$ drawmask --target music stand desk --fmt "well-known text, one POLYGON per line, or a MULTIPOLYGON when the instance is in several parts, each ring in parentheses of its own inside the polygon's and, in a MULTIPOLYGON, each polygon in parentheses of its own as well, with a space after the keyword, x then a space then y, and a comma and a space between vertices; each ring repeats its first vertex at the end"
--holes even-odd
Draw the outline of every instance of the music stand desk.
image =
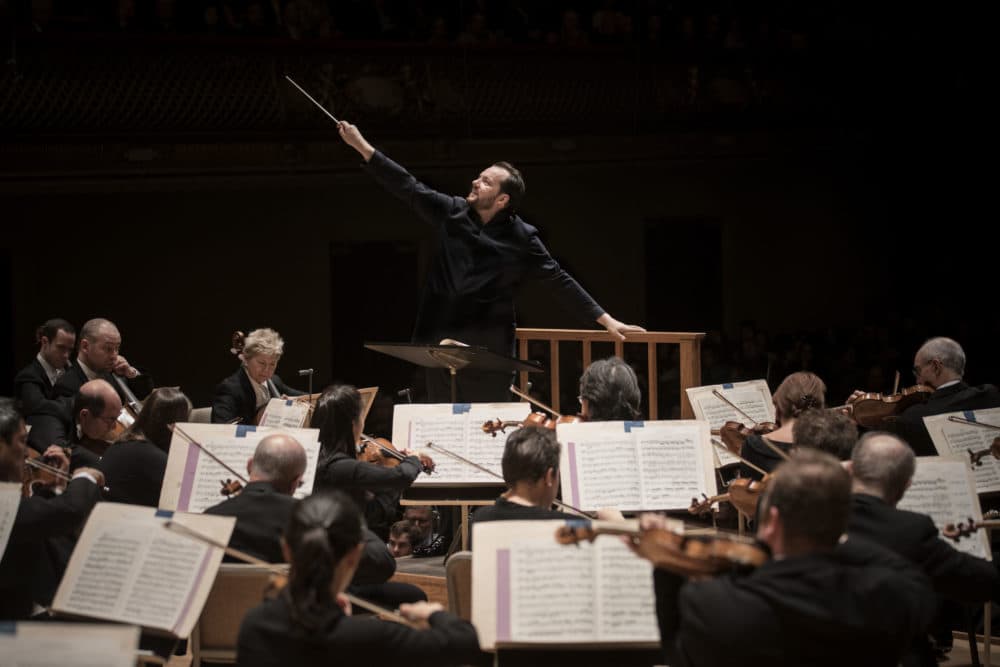
POLYGON ((451 388, 451 403, 457 403, 456 375, 460 370, 471 369, 486 372, 509 373, 520 372, 540 372, 544 370, 539 362, 514 358, 495 353, 482 346, 436 345, 413 343, 388 343, 366 342, 363 347, 424 367, 446 369, 450 372, 451 388))

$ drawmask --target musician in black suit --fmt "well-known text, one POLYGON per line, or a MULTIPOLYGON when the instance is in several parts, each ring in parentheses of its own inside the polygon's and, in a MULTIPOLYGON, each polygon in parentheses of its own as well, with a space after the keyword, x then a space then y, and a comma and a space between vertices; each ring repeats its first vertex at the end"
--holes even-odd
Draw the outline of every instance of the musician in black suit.
POLYGON ((236 664, 243 667, 325 666, 332 664, 345 667, 395 664, 444 666, 448 665, 489 664, 489 658, 480 652, 475 628, 470 624, 442 610, 441 605, 424 602, 400 605, 399 612, 413 622, 428 625, 424 630, 359 615, 348 615, 349 603, 342 593, 352 579, 363 553, 363 522, 356 505, 341 493, 313 495, 297 503, 285 534, 285 554, 292 566, 287 586, 273 599, 266 601, 246 614, 240 627, 236 664))
POLYGON ((241 424, 255 424, 258 412, 270 399, 285 396, 298 396, 304 393, 286 386, 274 372, 283 352, 284 341, 277 332, 269 328, 255 330, 246 336, 243 349, 239 354, 242 364, 240 368, 216 387, 212 404, 211 423, 230 423, 238 419, 241 424))
POLYGON ((79 348, 76 361, 57 382, 54 391, 65 407, 58 415, 43 414, 33 421, 32 429, 29 435, 29 445, 40 451, 54 442, 72 439, 73 419, 72 402, 82 386, 87 382, 98 379, 105 380, 114 390, 122 405, 129 405, 137 414, 140 408, 132 399, 141 400, 152 390, 152 379, 147 375, 143 375, 122 356, 118 354, 122 339, 117 327, 107 319, 95 318, 86 322, 80 332, 79 348))
POLYGON ((72 324, 63 319, 56 318, 47 321, 36 330, 36 339, 39 344, 39 352, 29 365, 22 369, 16 376, 14 382, 15 397, 20 401, 22 410, 27 417, 28 425, 32 424, 31 417, 37 413, 58 414, 65 411, 65 405, 56 401, 55 385, 71 364, 70 359, 76 342, 76 331, 72 324))
MULTIPOLYGON (((848 522, 851 483, 848 473, 832 456, 815 450, 799 450, 790 462, 781 464, 761 501, 761 519, 756 537, 771 550, 772 558, 749 574, 693 581, 665 569, 655 569, 654 579, 660 630, 667 661, 672 667, 695 665, 896 665, 915 637, 926 629, 934 613, 934 598, 928 579, 905 560, 877 545, 855 537, 839 542, 848 522)), ((656 564, 661 550, 654 539, 639 538, 635 550, 656 564)), ((659 516, 647 515, 642 518, 644 527, 665 529, 659 516)))
POLYGON ((503 520, 531 520, 566 519, 570 516, 552 508, 559 490, 559 468, 560 444, 556 439, 554 430, 527 426, 515 430, 507 437, 501 463, 503 477, 509 489, 498 498, 492 506, 486 506, 476 509, 472 516, 474 523, 503 520))
MULTIPOLYGON (((938 455, 924 423, 923 417, 959 411, 1000 407, 1000 392, 995 385, 970 386, 962 380, 965 371, 966 357, 963 348, 953 339, 942 337, 928 339, 915 354, 913 370, 917 383, 930 387, 934 390, 926 402, 909 407, 894 421, 889 422, 885 428, 898 435, 909 444, 917 456, 938 455)), ((862 392, 855 391, 852 399, 862 392)))
MULTIPOLYGON (((260 441, 247 465, 249 483, 239 494, 205 510, 206 514, 237 517, 237 522, 228 545, 271 563, 286 562, 281 545, 281 539, 297 500, 292 496, 301 484, 307 463, 305 449, 294 438, 281 434, 266 436, 260 441)), ((379 584, 388 580, 395 573, 395 562, 384 542, 370 531, 364 530, 364 551, 352 584, 379 584)))
MULTIPOLYGON (((79 468, 61 494, 52 496, 35 495, 20 499, 10 539, 0 562, 0 620, 25 619, 32 615, 34 606, 49 604, 67 563, 59 556, 66 551, 53 549, 50 540, 54 538, 73 539, 82 526, 94 504, 99 500, 100 488, 104 483, 102 472, 91 468, 79 468)), ((2 398, 0 402, 0 480, 21 483, 26 451, 26 428, 22 416, 10 399, 2 398)), ((69 463, 56 447, 47 452, 51 464, 68 471, 69 463)))
MULTIPOLYGON (((904 441, 889 433, 871 432, 862 437, 854 449, 850 465, 853 476, 852 489, 852 509, 848 529, 849 535, 863 537, 892 550, 916 565, 930 578, 935 591, 949 600, 961 603, 978 604, 991 600, 1000 600, 1000 578, 994 563, 959 551, 940 538, 938 530, 928 515, 897 509, 896 505, 910 486, 915 469, 915 455, 904 441)), ((912 659, 913 664, 934 664, 932 646, 922 636, 915 645, 912 659)), ((943 634, 950 639, 950 629, 943 634)))
POLYGON ((171 387, 156 388, 147 398, 136 420, 104 453, 98 466, 104 473, 110 489, 106 499, 110 501, 154 507, 158 505, 159 498, 167 463, 172 434, 170 426, 175 423, 188 421, 191 409, 191 402, 179 389, 171 387))
POLYGON ((310 426, 318 429, 321 448, 315 481, 315 490, 337 490, 348 494, 362 510, 369 526, 380 536, 387 537, 389 528, 396 520, 396 506, 401 492, 409 487, 425 467, 432 468, 434 463, 428 455, 416 451, 402 450, 400 463, 392 467, 384 466, 358 459, 357 445, 362 435, 362 399, 357 389, 349 385, 333 385, 325 390, 317 401, 310 426))

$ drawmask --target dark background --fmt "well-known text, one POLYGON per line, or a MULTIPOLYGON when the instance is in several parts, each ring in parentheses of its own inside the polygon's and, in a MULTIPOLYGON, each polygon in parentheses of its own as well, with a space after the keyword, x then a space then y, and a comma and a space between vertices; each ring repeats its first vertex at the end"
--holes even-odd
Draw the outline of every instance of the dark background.
MULTIPOLYGON (((708 331, 703 360, 704 382, 766 377, 774 387, 788 372, 808 367, 826 380, 834 403, 853 388, 888 391, 896 369, 907 386, 915 347, 929 335, 952 335, 966 347, 972 383, 998 380, 994 223, 984 42, 976 38, 981 18, 964 9, 883 3, 744 3, 631 1, 579 3, 276 0, 264 2, 0 0, 4 63, 0 75, 0 306, 0 394, 10 394, 12 375, 34 355, 34 328, 48 317, 112 319, 123 333, 122 353, 162 385, 180 385, 199 407, 237 363, 228 353, 230 332, 271 325, 287 340, 278 374, 298 385, 297 369, 313 367, 317 389, 334 380, 383 387, 383 403, 402 387, 423 385, 408 365, 362 349, 363 340, 407 341, 431 244, 426 227, 369 181, 329 120, 282 78, 288 72, 336 115, 357 123, 372 142, 436 189, 463 195, 482 167, 502 158, 520 167, 528 185, 522 216, 539 227, 551 252, 614 317, 658 331, 708 331)), ((518 301, 520 326, 587 327, 529 284, 518 301)), ((677 374, 668 348, 661 351, 663 380, 677 374)), ((664 391, 668 410, 678 398, 664 391)))

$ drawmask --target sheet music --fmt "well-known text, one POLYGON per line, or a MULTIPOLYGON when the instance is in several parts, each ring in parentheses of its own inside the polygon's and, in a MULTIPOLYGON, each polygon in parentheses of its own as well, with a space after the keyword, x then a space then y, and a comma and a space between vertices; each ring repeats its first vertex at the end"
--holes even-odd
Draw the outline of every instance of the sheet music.
MULTIPOLYGON (((776 418, 772 396, 765 379, 749 381, 687 388, 686 391, 696 419, 708 421, 711 429, 717 430, 728 421, 736 421, 752 427, 746 417, 713 394, 717 390, 749 416, 755 422, 774 422, 776 418)), ((740 462, 736 458, 720 449, 715 449, 717 467, 740 462)))
MULTIPOLYGON (((970 424, 957 423, 949 420, 950 415, 966 419, 972 416, 974 421, 1000 426, 1000 407, 983 410, 942 414, 922 418, 936 450, 943 456, 954 455, 962 456, 971 469, 967 452, 989 449, 994 439, 1000 435, 1000 431, 970 424)), ((987 453, 981 460, 981 465, 973 470, 977 493, 1000 492, 1000 460, 987 453)))
POLYGON ((708 424, 704 421, 684 420, 647 422, 587 422, 558 425, 557 436, 562 445, 560 472, 563 498, 576 507, 588 511, 604 507, 613 507, 625 511, 682 509, 689 507, 692 499, 703 493, 714 493, 715 485, 708 424))
POLYGON ((630 552, 617 537, 600 536, 592 543, 584 542, 577 546, 557 544, 553 536, 563 521, 512 521, 474 524, 473 581, 473 621, 484 649, 491 650, 498 644, 643 644, 659 642, 651 564, 630 552))
MULTIPOLYGON (((501 475, 501 460, 507 435, 518 427, 507 427, 506 432, 493 435, 483 432, 482 427, 485 422, 499 419, 503 421, 523 421, 531 411, 531 405, 525 402, 484 404, 401 404, 395 406, 392 441, 397 448, 424 449, 429 441, 501 475)), ((501 480, 430 448, 429 453, 437 466, 433 475, 419 475, 414 486, 470 484, 503 484, 501 480)))
MULTIPOLYGON (((969 519, 982 520, 981 508, 968 462, 957 458, 931 457, 918 457, 916 471, 911 485, 897 506, 901 509, 929 515, 940 531, 945 525, 963 522, 969 519)), ((947 538, 941 538, 957 549, 975 556, 991 560, 991 554, 986 531, 978 531, 972 535, 957 542, 947 538)))
MULTIPOLYGON (((220 493, 222 480, 233 479, 233 474, 196 446, 188 444, 184 437, 175 432, 172 437, 159 505, 163 509, 191 512, 201 512, 223 501, 225 497, 220 493)), ((297 499, 311 495, 320 449, 318 429, 277 428, 222 424, 178 424, 185 434, 200 443, 233 470, 247 479, 247 466, 261 438, 277 433, 286 434, 296 439, 306 450, 307 464, 302 486, 293 494, 297 499)))
POLYGON ((0 482, 0 561, 5 551, 13 528, 22 494, 22 485, 15 482, 0 482))
POLYGON ((310 414, 310 405, 306 402, 290 399, 272 398, 268 402, 260 421, 260 426, 279 428, 303 428, 307 426, 307 420, 310 414))
POLYGON ((0 628, 0 654, 4 667, 65 667, 70 664, 76 667, 133 667, 136 663, 136 653, 139 645, 140 629, 133 625, 119 625, 43 622, 19 622, 9 627, 0 628))
POLYGON ((165 528, 166 520, 171 519, 224 544, 228 542, 235 521, 234 517, 175 514, 138 506, 99 502, 92 512, 76 545, 52 606, 55 611, 91 618, 132 623, 169 632, 177 636, 186 636, 197 619, 222 558, 222 551, 165 528))

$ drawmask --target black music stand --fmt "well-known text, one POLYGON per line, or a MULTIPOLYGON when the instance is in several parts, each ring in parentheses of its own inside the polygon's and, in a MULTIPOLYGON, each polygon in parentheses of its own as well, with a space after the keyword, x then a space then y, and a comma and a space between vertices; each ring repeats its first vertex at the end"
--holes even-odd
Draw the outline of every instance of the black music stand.
POLYGON ((539 362, 508 357, 492 352, 481 346, 441 345, 410 343, 366 343, 365 348, 404 360, 423 367, 448 369, 450 374, 451 402, 455 404, 457 395, 456 376, 459 371, 469 368, 485 372, 530 372, 540 372, 544 370, 539 362))

